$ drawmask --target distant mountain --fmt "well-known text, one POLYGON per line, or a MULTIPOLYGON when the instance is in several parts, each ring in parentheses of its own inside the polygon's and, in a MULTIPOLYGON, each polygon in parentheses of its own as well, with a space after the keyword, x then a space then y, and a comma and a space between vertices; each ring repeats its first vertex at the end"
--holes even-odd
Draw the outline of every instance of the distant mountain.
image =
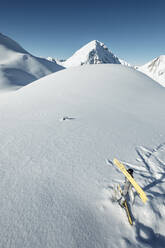
POLYGON ((165 55, 162 55, 158 57, 142 66, 136 68, 140 71, 144 73, 159 83, 165 87, 165 55))
POLYGON ((50 61, 59 65, 63 66, 63 63, 67 60, 61 59, 59 59, 51 57, 49 57, 45 58, 49 61, 50 61))
POLYGON ((118 58, 110 51, 108 49, 104 44, 96 40, 90 42, 81 48, 76 52, 69 58, 64 62, 60 63, 61 64, 65 67, 69 67, 80 66, 86 64, 121 64, 118 58))
POLYGON ((133 66, 124 60, 120 59, 119 58, 120 63, 125 66, 131 67, 133 66))
POLYGON ((63 67, 57 64, 47 60, 43 58, 39 58, 32 55, 24 49, 16 42, 8 37, 0 33, 0 89, 14 88, 19 88, 53 72, 63 69, 63 67))
POLYGON ((56 63, 56 59, 51 57, 50 57, 45 58, 49 61, 56 63))

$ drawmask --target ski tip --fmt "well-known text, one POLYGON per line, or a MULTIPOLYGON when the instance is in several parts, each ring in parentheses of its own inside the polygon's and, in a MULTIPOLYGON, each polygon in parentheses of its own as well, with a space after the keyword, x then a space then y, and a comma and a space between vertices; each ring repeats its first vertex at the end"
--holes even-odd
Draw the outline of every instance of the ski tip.
POLYGON ((119 163, 119 160, 115 158, 114 157, 113 162, 114 164, 119 163))
POLYGON ((106 159, 106 163, 109 165, 113 165, 113 161, 112 161, 108 159, 106 159))

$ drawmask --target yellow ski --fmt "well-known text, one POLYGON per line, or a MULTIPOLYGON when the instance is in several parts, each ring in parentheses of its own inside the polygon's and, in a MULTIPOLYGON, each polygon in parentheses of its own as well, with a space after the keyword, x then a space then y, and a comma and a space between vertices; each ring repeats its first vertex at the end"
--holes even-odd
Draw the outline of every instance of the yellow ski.
POLYGON ((134 179, 127 171, 124 165, 116 159, 113 160, 114 163, 122 172, 131 183, 139 195, 143 203, 145 203, 148 199, 145 193, 142 189, 137 183, 134 179))
MULTIPOLYGON (((126 212, 128 219, 129 222, 132 226, 133 224, 133 223, 130 213, 128 206, 127 201, 125 200, 123 205, 126 211, 126 212)), ((118 189, 122 196, 122 190, 119 184, 117 186, 118 189)))
POLYGON ((124 207, 126 211, 129 223, 132 225, 133 225, 132 219, 130 213, 129 209, 128 208, 127 202, 125 199, 124 203, 124 207))

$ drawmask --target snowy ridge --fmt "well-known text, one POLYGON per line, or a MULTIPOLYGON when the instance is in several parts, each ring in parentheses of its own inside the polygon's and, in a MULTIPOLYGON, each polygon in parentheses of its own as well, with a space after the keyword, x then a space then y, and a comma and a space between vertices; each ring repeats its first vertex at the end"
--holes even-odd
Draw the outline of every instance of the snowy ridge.
POLYGON ((165 55, 162 55, 158 57, 144 65, 137 68, 140 71, 144 73, 159 83, 163 86, 165 87, 165 55))
POLYGON ((67 60, 54 58, 50 57, 45 58, 49 61, 50 61, 57 64, 61 66, 63 66, 63 63, 67 60))
POLYGON ((132 68, 116 64, 93 65, 89 65, 63 70, 40 79, 35 82, 5 96, 0 101, 0 194, 1 203, 0 212, 1 227, 0 238, 0 247, 11 248, 48 248, 52 247, 65 248, 94 248, 136 248, 162 248, 165 242, 164 230, 165 226, 164 195, 165 189, 164 179, 165 157, 165 148, 164 144, 165 122, 164 108, 165 104, 165 89, 148 77, 132 68), (112 160, 116 157, 126 165, 134 169, 134 177, 147 194, 148 202, 144 205, 135 193, 135 203, 131 206, 133 218, 133 227, 129 224, 124 210, 111 200, 114 184, 124 182, 124 176, 112 165, 106 165, 106 159, 112 160), (153 99, 160 99, 154 102, 153 99))
POLYGON ((93 40, 84 46, 76 52, 68 59, 64 62, 61 64, 65 67, 71 67, 78 66, 86 64, 103 64, 105 63, 120 64, 120 62, 118 58, 111 52, 108 49, 104 44, 96 40, 93 40))
POLYGON ((1 33, 0 34, 0 50, 1 48, 0 52, 1 56, 0 57, 1 61, 5 59, 6 57, 6 53, 3 52, 5 52, 14 51, 12 52, 25 53, 29 53, 24 49, 16 42, 10 38, 6 36, 1 33))
POLYGON ((4 34, 0 34, 0 86, 0 90, 5 89, 5 90, 12 89, 17 89, 38 79, 53 72, 63 69, 61 66, 51 62, 43 58, 39 58, 32 55, 25 50, 17 43, 8 37, 3 35, 4 34))
POLYGON ((130 64, 124 60, 120 59, 119 58, 120 63, 125 66, 132 67, 131 64, 130 64))
POLYGON ((49 61, 56 63, 56 59, 51 57, 50 57, 45 58, 49 61))

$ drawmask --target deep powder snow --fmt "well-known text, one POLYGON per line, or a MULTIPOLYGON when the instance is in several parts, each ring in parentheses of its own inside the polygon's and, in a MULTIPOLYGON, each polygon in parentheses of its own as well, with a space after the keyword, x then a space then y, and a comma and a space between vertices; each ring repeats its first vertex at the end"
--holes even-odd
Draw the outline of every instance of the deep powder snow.
POLYGON ((67 69, 47 76, 13 93, 7 94, 1 97, 0 106, 0 219, 1 228, 0 237, 0 246, 7 248, 50 248, 54 247, 63 248, 94 248, 162 247, 165 242, 164 230, 165 226, 164 196, 165 188, 164 182, 165 156, 165 117, 164 113, 165 99, 165 91, 163 87, 136 70, 118 65, 92 65, 67 69), (135 194, 135 203, 131 208, 134 223, 133 227, 129 225, 125 212, 118 204, 111 201, 113 186, 118 183, 122 184, 124 177, 114 166, 106 163, 107 159, 111 160, 115 157, 124 162, 125 166, 134 168, 136 180, 145 191, 149 200, 145 206, 135 194))

